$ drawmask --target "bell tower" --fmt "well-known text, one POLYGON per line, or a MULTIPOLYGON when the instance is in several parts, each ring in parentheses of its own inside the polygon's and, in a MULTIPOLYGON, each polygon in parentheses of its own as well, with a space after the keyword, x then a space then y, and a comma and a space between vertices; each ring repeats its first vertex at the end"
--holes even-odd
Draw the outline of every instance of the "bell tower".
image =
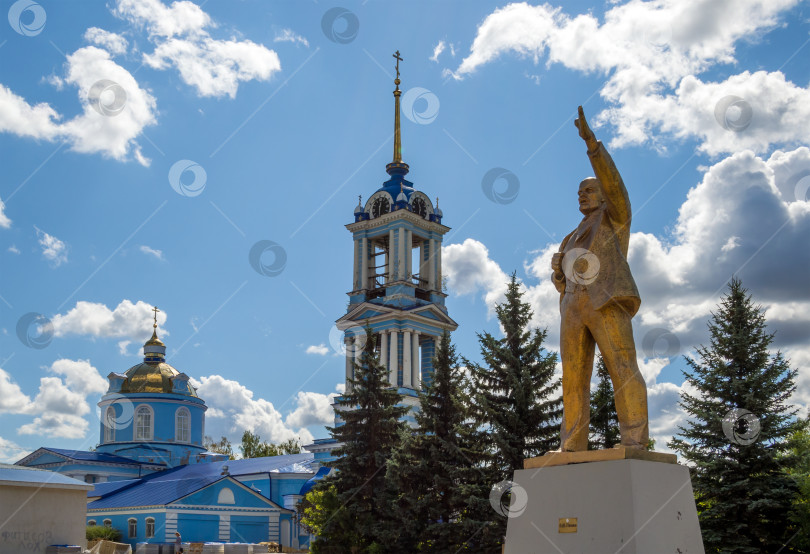
POLYGON ((389 383, 403 395, 403 403, 412 406, 418 405, 417 392, 432 375, 432 360, 438 340, 444 330, 453 331, 458 326, 447 314, 442 283, 441 248, 443 237, 450 228, 442 224, 443 213, 424 192, 417 190, 413 183, 405 179, 410 167, 402 159, 400 116, 399 62, 403 61, 398 51, 393 55, 396 60, 394 136, 393 160, 385 166, 389 177, 363 204, 361 197, 354 211, 354 222, 345 225, 353 237, 354 247, 352 282, 347 313, 337 321, 337 328, 343 332, 346 345, 346 379, 353 378, 355 354, 359 355, 366 338, 364 328, 368 323, 374 333, 378 352, 389 373, 389 383))

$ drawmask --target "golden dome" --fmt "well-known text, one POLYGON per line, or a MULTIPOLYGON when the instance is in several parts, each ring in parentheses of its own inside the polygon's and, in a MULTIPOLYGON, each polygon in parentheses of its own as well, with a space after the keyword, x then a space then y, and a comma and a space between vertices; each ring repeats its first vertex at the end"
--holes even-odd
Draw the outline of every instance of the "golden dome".
MULTIPOLYGON (((148 363, 144 362, 134 366, 127 370, 125 374, 126 378, 121 387, 120 393, 178 393, 173 391, 174 386, 171 379, 181 373, 165 362, 157 363, 148 363)), ((189 383, 188 391, 183 393, 193 397, 197 397, 193 387, 189 383)))

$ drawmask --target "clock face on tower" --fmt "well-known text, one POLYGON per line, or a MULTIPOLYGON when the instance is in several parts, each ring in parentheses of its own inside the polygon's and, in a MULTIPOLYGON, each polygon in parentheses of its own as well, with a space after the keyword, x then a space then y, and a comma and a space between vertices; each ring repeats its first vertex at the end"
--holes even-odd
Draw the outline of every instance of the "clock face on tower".
POLYGON ((379 196, 374 202, 372 208, 372 217, 376 218, 389 212, 389 203, 386 197, 379 196))
POLYGON ((425 201, 421 198, 415 198, 412 203, 413 212, 417 214, 423 218, 427 218, 427 207, 425 201))

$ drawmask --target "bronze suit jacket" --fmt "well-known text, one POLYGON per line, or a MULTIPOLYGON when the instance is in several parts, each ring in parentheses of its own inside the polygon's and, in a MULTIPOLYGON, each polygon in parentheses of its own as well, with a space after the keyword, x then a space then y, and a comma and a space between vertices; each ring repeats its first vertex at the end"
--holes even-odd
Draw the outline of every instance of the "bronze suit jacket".
MULTIPOLYGON (((587 152, 596 177, 600 181, 605 202, 601 208, 585 217, 577 228, 562 241, 559 252, 566 253, 576 248, 588 250, 595 256, 599 266, 598 273, 579 285, 587 290, 593 308, 598 311, 610 303, 618 304, 633 317, 640 307, 640 297, 627 261, 630 234, 631 210, 628 194, 621 177, 611 157, 600 141, 596 150, 587 152)), ((577 284, 564 276, 552 275, 552 280, 561 295, 565 293, 566 287, 576 287, 577 284)))

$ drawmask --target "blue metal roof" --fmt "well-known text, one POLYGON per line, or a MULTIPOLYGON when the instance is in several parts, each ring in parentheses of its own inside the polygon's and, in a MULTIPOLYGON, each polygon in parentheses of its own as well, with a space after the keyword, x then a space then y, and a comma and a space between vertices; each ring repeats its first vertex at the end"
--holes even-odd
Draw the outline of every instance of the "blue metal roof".
POLYGON ((101 497, 108 496, 124 488, 140 483, 142 479, 130 479, 126 480, 112 481, 94 484, 94 489, 89 491, 87 495, 89 497, 101 497))
POLYGON ((316 474, 305 483, 302 487, 299 493, 301 495, 306 495, 315 485, 319 481, 325 477, 331 472, 331 468, 323 466, 319 468, 316 474))
POLYGON ((0 464, 0 482, 5 481, 11 481, 29 483, 33 485, 60 485, 83 486, 90 486, 83 482, 56 472, 6 464, 0 464))
POLYGON ((71 460, 100 462, 113 464, 142 465, 158 465, 162 466, 164 464, 159 464, 146 462, 142 462, 128 458, 123 457, 116 455, 96 452, 62 449, 43 447, 39 450, 44 450, 70 458, 71 460))
MULTIPOLYGON (((110 482, 111 489, 104 497, 88 504, 88 509, 99 509, 144 506, 160 506, 165 505, 194 492, 223 478, 223 470, 226 465, 228 469, 227 474, 233 477, 263 473, 307 473, 313 471, 311 467, 315 457, 311 452, 281 456, 222 461, 181 466, 145 476, 137 480, 130 480, 131 486, 116 491, 110 482)), ((87 496, 98 496, 96 493, 87 496)))

